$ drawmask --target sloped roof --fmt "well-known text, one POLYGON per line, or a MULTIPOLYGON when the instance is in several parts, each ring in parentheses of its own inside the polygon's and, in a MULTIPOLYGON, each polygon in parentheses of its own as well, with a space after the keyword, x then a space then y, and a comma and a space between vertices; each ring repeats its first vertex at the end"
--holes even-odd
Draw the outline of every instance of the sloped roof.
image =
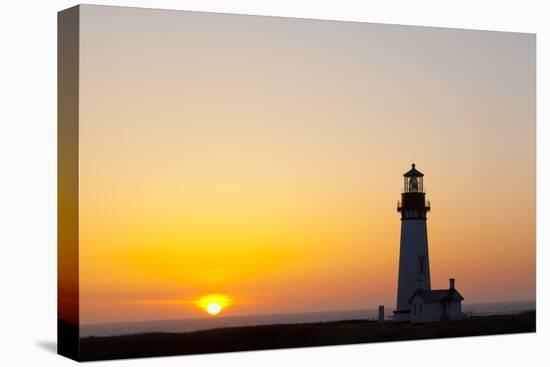
POLYGON ((425 303, 431 303, 445 301, 460 301, 464 300, 463 296, 455 289, 451 289, 433 290, 428 291, 419 289, 417 289, 414 294, 410 297, 409 302, 410 304, 416 296, 420 296, 425 303))
POLYGON ((413 162, 412 166, 411 170, 410 170, 404 174, 404 177, 422 177, 425 175, 419 171, 415 168, 415 164, 413 162))

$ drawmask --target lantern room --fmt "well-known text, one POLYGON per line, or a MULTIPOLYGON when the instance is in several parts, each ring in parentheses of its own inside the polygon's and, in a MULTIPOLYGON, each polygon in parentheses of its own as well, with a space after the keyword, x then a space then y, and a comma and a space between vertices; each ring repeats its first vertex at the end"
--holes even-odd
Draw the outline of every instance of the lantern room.
POLYGON ((404 177, 404 184, 403 193, 423 193, 423 178, 424 174, 419 171, 415 168, 414 162, 411 169, 403 175, 404 177))

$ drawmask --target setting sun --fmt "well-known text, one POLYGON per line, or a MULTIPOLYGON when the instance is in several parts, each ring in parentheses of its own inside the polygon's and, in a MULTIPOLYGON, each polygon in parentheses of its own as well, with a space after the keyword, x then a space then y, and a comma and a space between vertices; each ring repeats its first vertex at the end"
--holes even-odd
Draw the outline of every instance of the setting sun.
POLYGON ((221 311, 221 307, 219 304, 215 303, 212 303, 207 306, 207 312, 212 315, 216 315, 217 314, 221 311))
POLYGON ((224 308, 228 307, 232 302, 228 296, 220 294, 212 294, 201 297, 197 302, 197 306, 203 309, 211 315, 216 315, 221 312, 224 308))

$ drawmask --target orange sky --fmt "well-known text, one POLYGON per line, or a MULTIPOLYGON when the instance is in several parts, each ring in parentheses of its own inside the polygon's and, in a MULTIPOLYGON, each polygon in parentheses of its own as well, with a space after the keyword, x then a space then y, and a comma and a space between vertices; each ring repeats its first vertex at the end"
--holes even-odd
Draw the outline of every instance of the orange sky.
POLYGON ((194 317, 206 314, 192 302, 212 292, 228 295, 233 303, 221 312, 230 315, 371 308, 383 303, 390 308, 395 305, 400 221, 395 207, 401 193, 402 175, 414 161, 425 176, 425 188, 433 206, 428 221, 432 287, 446 287, 449 276, 457 277, 457 286, 468 302, 527 300, 535 298, 535 43, 534 35, 275 18, 87 6, 81 7, 80 94, 80 310, 82 323, 194 317))

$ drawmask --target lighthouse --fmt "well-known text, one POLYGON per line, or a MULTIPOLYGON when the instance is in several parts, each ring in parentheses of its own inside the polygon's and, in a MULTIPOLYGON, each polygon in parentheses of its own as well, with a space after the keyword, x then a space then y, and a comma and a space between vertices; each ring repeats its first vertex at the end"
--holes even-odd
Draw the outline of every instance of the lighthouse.
POLYGON ((430 210, 430 203, 426 201, 423 183, 423 174, 417 170, 413 162, 411 169, 404 174, 404 184, 400 201, 397 206, 397 210, 401 215, 401 226, 400 249, 397 295, 397 303, 394 317, 396 321, 411 321, 411 306, 410 299, 417 290, 431 292, 427 229, 427 214, 430 210))

